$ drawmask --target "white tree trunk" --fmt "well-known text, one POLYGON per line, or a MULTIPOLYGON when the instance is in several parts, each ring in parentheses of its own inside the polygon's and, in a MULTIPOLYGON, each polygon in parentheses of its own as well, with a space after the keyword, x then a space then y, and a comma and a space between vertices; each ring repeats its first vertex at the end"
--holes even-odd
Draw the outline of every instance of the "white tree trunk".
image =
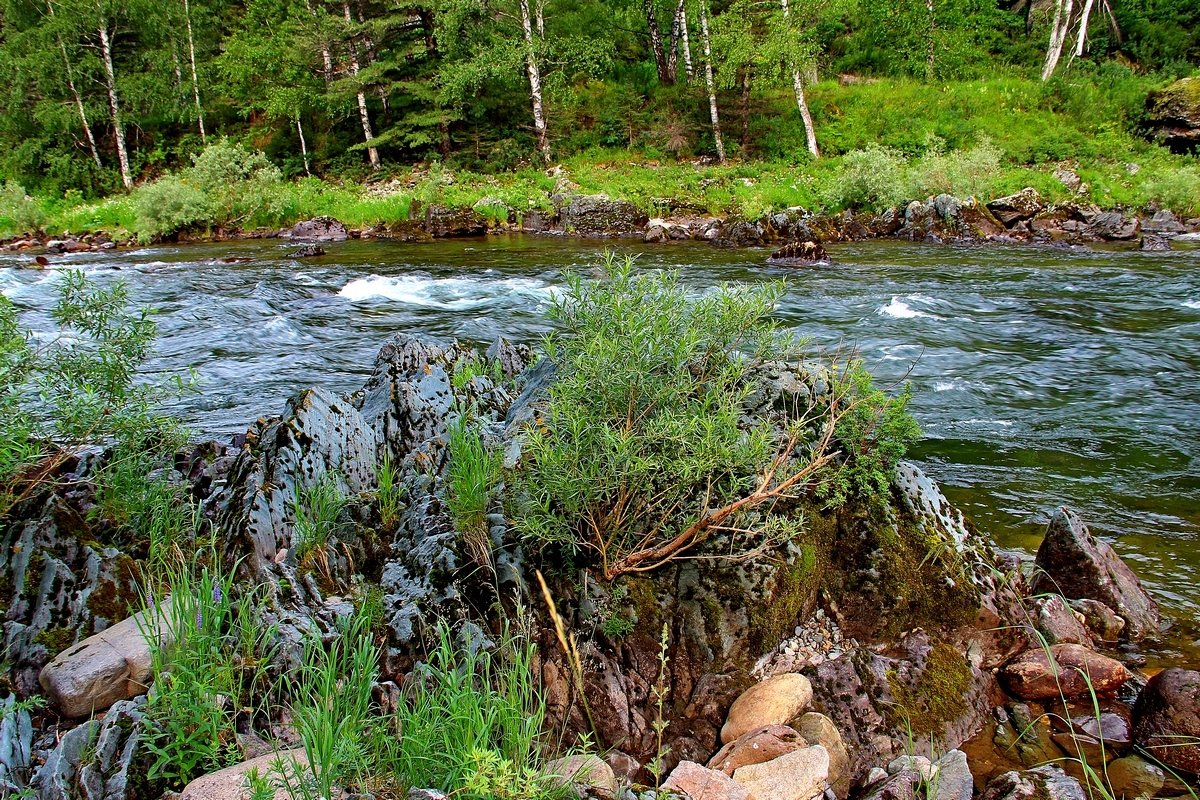
MULTIPOLYGON (((327 88, 332 81, 333 65, 331 51, 322 36, 321 47, 321 52, 323 63, 323 74, 324 82, 327 88)), ((308 12, 315 18, 316 13, 312 5, 311 0, 305 0, 305 5, 308 12)))
MULTIPOLYGON (((357 103, 365 141, 368 146, 369 161, 373 169, 378 169, 381 165, 378 149, 371 144, 374 139, 369 112, 366 102, 365 93, 359 88, 357 92, 357 103)), ((357 78, 360 68, 357 55, 357 48, 352 38, 349 44, 351 75, 357 78)), ((353 23, 349 2, 343 2, 344 17, 348 23, 353 23)))
POLYGON ((685 74, 690 82, 694 77, 694 68, 689 36, 685 3, 681 0, 678 10, 681 33, 681 44, 685 67, 685 74))
MULTIPOLYGON (((815 132, 815 128, 805 95, 802 77, 799 68, 793 67, 792 73, 793 87, 797 105, 805 130, 807 148, 814 158, 819 158, 820 154, 815 132)), ((781 9, 786 20, 790 15, 790 10, 788 0, 781 0, 781 9)))
POLYGON ((295 122, 299 137, 304 167, 306 175, 311 175, 309 160, 305 137, 299 113, 295 117, 295 122))
POLYGON ((123 184, 126 189, 132 188, 132 179, 129 160, 126 145, 124 128, 120 113, 120 108, 111 51, 111 45, 107 28, 107 21, 101 16, 99 30, 102 59, 104 65, 108 98, 118 156, 119 166, 123 184))
POLYGON ((700 0, 699 7, 699 14, 705 60, 705 73, 714 139, 719 161, 722 163, 726 163, 726 154, 720 127, 711 52, 711 47, 706 6, 706 0, 700 0))
MULTIPOLYGON (((531 94, 534 125, 538 148, 546 164, 552 160, 544 111, 540 70, 537 62, 533 34, 533 22, 531 15, 529 0, 519 0, 523 31, 526 47, 525 59, 531 94)), ((544 24, 539 13, 539 28, 542 28, 544 24)))
MULTIPOLYGON (((91 154, 98 169, 103 169, 93 132, 90 125, 82 98, 75 83, 72 65, 64 42, 60 35, 56 32, 56 39, 63 57, 64 69, 68 86, 74 100, 91 154)), ((54 8, 51 0, 47 0, 48 15, 54 18, 54 8)))
POLYGON ((190 9, 189 0, 184 0, 184 6, 192 81, 194 100, 198 116, 198 125, 202 143, 206 145, 206 135, 204 115, 199 88, 192 23, 190 15, 190 9))
POLYGON ((1043 81, 1048 80, 1054 73, 1061 55, 1070 23, 1073 10, 1073 0, 1057 0, 1056 7, 1046 59, 1041 77, 1043 81))
POLYGON ((1074 53, 1075 57, 1083 57, 1091 14, 1095 0, 1086 0, 1081 13, 1081 17, 1078 26, 1077 39, 1074 53))

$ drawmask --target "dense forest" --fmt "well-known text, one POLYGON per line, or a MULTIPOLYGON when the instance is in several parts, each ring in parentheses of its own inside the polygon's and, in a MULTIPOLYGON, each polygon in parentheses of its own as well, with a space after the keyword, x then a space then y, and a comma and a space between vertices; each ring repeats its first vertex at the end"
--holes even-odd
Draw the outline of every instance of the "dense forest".
POLYGON ((0 20, 0 69, 8 78, 0 96, 0 173, 35 190, 101 195, 178 166, 215 136, 237 137, 264 151, 287 175, 318 174, 364 178, 371 169, 435 158, 469 169, 500 170, 598 147, 633 147, 680 155, 799 157, 805 150, 838 152, 855 143, 823 137, 818 125, 839 110, 805 100, 811 85, 840 74, 846 82, 907 76, 928 83, 1005 75, 1056 80, 1069 71, 1112 85, 1148 74, 1164 77, 1188 74, 1200 59, 1200 3, 1169 0, 1024 0, 905 0, 887 4, 844 0, 713 0, 302 0, 4 0, 0 20), (791 114, 768 101, 788 91, 795 96, 791 114))

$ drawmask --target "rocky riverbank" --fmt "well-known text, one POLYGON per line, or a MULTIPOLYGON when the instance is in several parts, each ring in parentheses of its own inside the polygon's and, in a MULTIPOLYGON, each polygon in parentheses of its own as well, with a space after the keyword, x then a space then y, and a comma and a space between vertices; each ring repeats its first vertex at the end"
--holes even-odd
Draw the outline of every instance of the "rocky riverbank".
MULTIPOLYGON (((410 242, 514 232, 587 238, 637 239, 649 244, 700 239, 721 247, 754 247, 890 239, 930 243, 1080 245, 1110 244, 1152 251, 1170 251, 1172 240, 1200 240, 1200 218, 1181 219, 1165 208, 1142 213, 1071 202, 1054 204, 1044 200, 1035 189, 1027 188, 1015 194, 985 202, 940 195, 889 208, 880 213, 846 211, 832 216, 792 207, 754 219, 716 216, 685 207, 674 207, 662 217, 650 217, 632 202, 601 195, 554 194, 554 211, 519 211, 508 207, 506 216, 496 214, 505 204, 488 198, 467 209, 434 204, 412 209, 407 219, 359 228, 349 227, 328 216, 300 222, 290 228, 246 231, 222 229, 178 234, 177 241, 215 241, 251 238, 283 238, 310 245, 296 248, 296 258, 322 254, 312 243, 359 239, 410 242)), ((117 241, 104 232, 74 237, 23 237, 2 243, 6 250, 46 256, 139 245, 136 239, 117 241)), ((824 252, 804 253, 797 257, 781 250, 782 263, 820 263, 824 252)), ((1078 183, 1078 177, 1066 170, 1060 180, 1078 183)))
MULTIPOLYGON (((805 523, 798 535, 751 560, 723 561, 715 544, 684 560, 610 581, 544 559, 513 531, 499 503, 485 515, 491 555, 485 567, 450 515, 448 436, 464 407, 482 421, 484 439, 511 463, 519 458, 527 426, 537 423, 554 371, 552 362, 500 340, 486 353, 398 334, 383 347, 363 388, 343 398, 320 389, 305 390, 231 442, 209 442, 177 456, 172 479, 185 487, 214 531, 222 563, 237 566, 239 585, 264 587, 258 623, 279 638, 272 669, 284 674, 296 667, 307 632, 334 633, 367 585, 382 605, 380 703, 396 698, 428 648, 429 620, 447 618, 466 631, 493 631, 516 596, 534 610, 540 682, 559 746, 588 743, 594 755, 546 765, 584 795, 602 798, 693 798, 940 800, 1083 799, 1097 770, 1117 797, 1175 797, 1187 793, 1200 763, 1200 674, 1181 667, 1151 677, 1137 672, 1137 642, 1159 633, 1159 611, 1127 566, 1068 509, 1058 511, 1032 564, 998 551, 916 466, 901 463, 883 509, 830 508, 800 497, 788 512, 805 523), (322 562, 301 558, 296 498, 330 478, 352 503, 322 562), (406 498, 395 519, 386 521, 374 503, 386 454, 406 498), (538 600, 539 569, 557 606, 553 614, 538 600)), ((90 449, 64 460, 44 490, 23 500, 0 538, 0 592, 5 604, 5 712, 0 732, 0 786, 44 799, 138 800, 162 793, 147 776, 149 640, 176 632, 127 618, 143 604, 138 589, 148 567, 144 543, 125 541, 93 516, 90 476, 107 455, 90 449), (46 697, 46 708, 17 704, 30 697, 46 697)), ((753 420, 828 396, 823 373, 801 364, 769 362, 757 369, 742 412, 753 420)), ((290 718, 278 708, 265 719, 247 718, 233 747, 246 760, 278 747, 302 759, 290 718)), ((217 800, 242 796, 245 765, 185 788, 182 797, 217 800)), ((300 232, 315 239, 338 229, 324 222, 300 232)))

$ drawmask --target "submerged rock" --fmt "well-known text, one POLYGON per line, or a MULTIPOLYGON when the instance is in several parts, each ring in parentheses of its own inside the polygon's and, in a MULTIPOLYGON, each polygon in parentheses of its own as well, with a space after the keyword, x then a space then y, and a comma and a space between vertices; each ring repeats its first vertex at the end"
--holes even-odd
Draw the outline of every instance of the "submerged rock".
POLYGON ((767 260, 768 265, 785 266, 810 266, 830 263, 831 259, 825 249, 819 242, 808 240, 788 244, 772 253, 767 260))
POLYGON ((1001 670, 1000 676, 1005 686, 1014 696, 1027 700, 1085 697, 1092 693, 1104 695, 1113 693, 1131 677, 1129 671, 1119 662, 1075 644, 1059 644, 1028 651, 1012 661, 1001 670))
POLYGON ((1080 518, 1064 506, 1054 513, 1036 557, 1035 564, 1038 570, 1029 588, 1034 594, 1058 592, 1070 599, 1086 598, 1102 602, 1114 610, 1126 621, 1128 638, 1137 639, 1157 633, 1160 627, 1158 604, 1147 593, 1136 576, 1107 543, 1094 537, 1080 518))

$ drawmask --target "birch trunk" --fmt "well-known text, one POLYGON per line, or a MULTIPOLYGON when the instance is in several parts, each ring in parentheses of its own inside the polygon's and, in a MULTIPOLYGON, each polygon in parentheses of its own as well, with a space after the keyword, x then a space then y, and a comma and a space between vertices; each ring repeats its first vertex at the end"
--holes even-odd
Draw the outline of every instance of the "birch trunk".
POLYGON ((189 0, 184 0, 184 6, 189 53, 193 90, 193 95, 198 117, 198 125, 202 143, 206 145, 206 135, 204 115, 199 88, 195 54, 195 50, 189 0))
MULTIPOLYGON (((526 64, 531 94, 535 133, 539 150, 546 164, 552 160, 544 111, 540 71, 536 58, 532 20, 529 0, 519 0, 523 31, 526 47, 526 64)), ((539 28, 544 24, 539 17, 539 28)))
MULTIPOLYGON (((792 73, 793 87, 797 105, 805 131, 807 148, 814 158, 819 158, 820 154, 815 132, 815 128, 805 95, 802 77, 799 69, 793 66, 792 73)), ((790 15, 790 10, 788 0, 781 0, 781 6, 784 18, 787 19, 790 15)))
POLYGON ((690 82, 694 77, 694 68, 689 36, 686 12, 684 1, 681 0, 678 11, 680 24, 682 52, 685 65, 685 74, 690 82))
POLYGON ((304 167, 306 175, 311 175, 309 159, 304 132, 299 114, 295 115, 295 122, 299 137, 304 167))
POLYGON ((1073 11, 1073 0, 1057 0, 1056 7, 1046 59, 1041 77, 1043 81, 1047 81, 1054 73, 1062 52, 1073 11))
POLYGON ((705 0, 700 0, 699 7, 699 14, 705 60, 705 73, 710 109, 710 114, 715 144, 719 160, 722 164, 726 162, 726 155, 720 127, 711 52, 711 46, 705 0))
POLYGON ((661 34, 658 24, 655 7, 654 0, 643 0, 643 7, 649 30, 652 50, 659 79, 663 84, 671 82, 661 34))
POLYGON ((1081 17, 1078 25, 1077 40, 1074 53, 1075 57, 1082 57, 1084 53, 1090 17, 1094 4, 1094 0, 1086 0, 1081 13, 1081 17))
MULTIPOLYGON (((81 95, 78 90, 74 78, 73 68, 64 41, 56 31, 56 39, 63 57, 64 69, 69 90, 74 100, 91 154, 98 169, 103 169, 97 146, 81 95)), ((54 18, 54 8, 51 0, 47 0, 47 6, 49 17, 54 18)))
POLYGON ((120 113, 120 107, 111 52, 111 45, 107 28, 107 21, 101 16, 98 30, 105 73, 107 92, 123 186, 127 189, 132 188, 132 180, 123 124, 120 113))
MULTIPOLYGON (((323 78, 327 88, 331 82, 333 70, 332 55, 327 43, 322 36, 321 47, 321 52, 323 64, 323 78)), ((316 18, 316 13, 312 5, 311 0, 305 0, 305 5, 309 14, 316 18)))
MULTIPOLYGON (((368 152, 369 160, 373 169, 378 169, 381 165, 378 149, 371 144, 374 139, 369 112, 366 102, 365 94, 359 86, 356 96, 360 119, 368 152)), ((351 76, 357 77, 360 70, 355 42, 352 37, 348 45, 350 60, 351 76)), ((349 23, 353 23, 353 19, 348 2, 343 2, 344 18, 349 23)))

